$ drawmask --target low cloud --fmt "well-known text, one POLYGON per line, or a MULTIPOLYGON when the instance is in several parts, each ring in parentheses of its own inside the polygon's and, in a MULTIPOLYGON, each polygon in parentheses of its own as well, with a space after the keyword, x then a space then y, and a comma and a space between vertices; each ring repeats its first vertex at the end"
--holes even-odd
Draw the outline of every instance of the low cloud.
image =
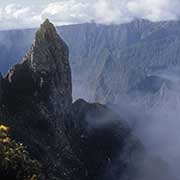
POLYGON ((148 19, 153 21, 170 20, 175 20, 179 19, 180 13, 179 9, 180 7, 180 1, 176 0, 170 1, 172 0, 86 0, 62 0, 60 1, 54 1, 51 3, 46 3, 42 2, 42 6, 40 3, 35 5, 30 6, 26 4, 10 4, 4 7, 0 7, 0 29, 32 27, 38 26, 44 19, 48 17, 50 19, 57 25, 79 23, 94 21, 98 23, 112 24, 110 23, 118 24, 130 21, 134 18, 143 18, 148 19))

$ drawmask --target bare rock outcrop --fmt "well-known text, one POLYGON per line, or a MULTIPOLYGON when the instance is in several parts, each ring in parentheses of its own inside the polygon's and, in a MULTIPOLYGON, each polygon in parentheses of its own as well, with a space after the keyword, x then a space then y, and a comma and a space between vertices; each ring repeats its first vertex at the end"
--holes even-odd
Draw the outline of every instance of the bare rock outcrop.
MULTIPOLYGON (((114 172, 114 163, 118 162, 117 173, 118 171, 118 178, 123 180, 124 175, 130 179, 129 168, 133 169, 131 162, 132 156, 143 149, 138 141, 133 136, 128 126, 113 112, 106 107, 100 104, 90 104, 81 99, 72 104, 72 90, 71 71, 68 58, 69 54, 67 46, 57 33, 53 24, 46 20, 37 32, 32 47, 21 63, 17 64, 11 68, 6 76, 2 80, 2 87, 3 91, 0 118, 13 130, 11 135, 17 142, 21 142, 26 146, 33 157, 42 163, 45 171, 46 179, 51 180, 90 180, 109 179, 114 172)), ((1 91, 1 79, 0 81, 0 93, 1 91)))
POLYGON ((24 143, 35 158, 42 162, 45 166, 45 170, 48 175, 48 179, 53 179, 54 176, 59 178, 75 180, 80 179, 83 172, 80 161, 72 151, 71 146, 65 132, 65 114, 72 102, 72 95, 71 72, 68 59, 68 48, 67 46, 57 33, 55 27, 47 19, 41 26, 39 30, 37 31, 34 42, 30 51, 24 58, 22 63, 18 64, 11 68, 6 76, 3 80, 3 87, 4 91, 2 100, 3 106, 2 112, 2 117, 9 126, 12 127, 12 135, 19 142, 24 143))

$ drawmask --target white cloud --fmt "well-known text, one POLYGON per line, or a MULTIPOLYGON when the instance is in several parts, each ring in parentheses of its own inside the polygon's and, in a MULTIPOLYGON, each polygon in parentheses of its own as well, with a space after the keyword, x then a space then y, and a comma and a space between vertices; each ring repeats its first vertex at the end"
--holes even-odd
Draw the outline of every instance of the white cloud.
POLYGON ((139 0, 132 0, 127 3, 127 8, 131 15, 132 16, 138 17, 145 18, 155 21, 164 20, 174 20, 178 18, 180 14, 180 12, 177 13, 177 8, 179 8, 180 6, 180 1, 178 0, 139 0))
POLYGON ((47 17, 60 24, 79 23, 91 20, 92 16, 92 12, 91 14, 92 9, 90 5, 91 4, 87 2, 85 3, 81 1, 73 0, 68 0, 70 1, 66 1, 51 3, 41 12, 42 19, 47 17))
POLYGON ((179 18, 180 14, 179 7, 180 9, 180 0, 63 0, 55 1, 55 0, 51 3, 46 3, 42 0, 42 6, 41 4, 34 6, 22 5, 10 4, 4 7, 0 7, 0 29, 5 28, 17 28, 38 26, 45 18, 49 18, 58 25, 63 24, 80 23, 85 22, 89 22, 93 20, 99 23, 107 23, 105 24, 114 23, 121 23, 126 22, 134 18, 144 18, 155 21, 166 20, 175 20, 179 18))
POLYGON ((24 7, 24 8, 20 6, 13 4, 11 4, 7 6, 3 9, 4 11, 4 13, 2 14, 7 15, 3 17, 6 18, 10 18, 12 17, 16 19, 20 18, 22 16, 26 15, 30 13, 30 8, 28 7, 24 7))
POLYGON ((0 29, 5 29, 16 28, 27 27, 36 26, 37 22, 38 24, 39 22, 32 18, 37 14, 29 7, 24 7, 20 5, 12 4, 10 4, 2 8, 0 8, 0 29))

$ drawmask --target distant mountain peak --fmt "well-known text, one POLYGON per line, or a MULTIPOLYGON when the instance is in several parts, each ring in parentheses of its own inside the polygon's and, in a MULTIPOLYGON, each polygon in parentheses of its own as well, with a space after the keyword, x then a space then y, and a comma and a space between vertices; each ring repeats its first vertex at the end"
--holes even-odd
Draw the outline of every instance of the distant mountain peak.
POLYGON ((47 19, 41 24, 41 25, 39 29, 36 34, 35 40, 37 41, 35 42, 44 41, 49 41, 55 38, 57 38, 57 34, 56 29, 52 23, 47 19))

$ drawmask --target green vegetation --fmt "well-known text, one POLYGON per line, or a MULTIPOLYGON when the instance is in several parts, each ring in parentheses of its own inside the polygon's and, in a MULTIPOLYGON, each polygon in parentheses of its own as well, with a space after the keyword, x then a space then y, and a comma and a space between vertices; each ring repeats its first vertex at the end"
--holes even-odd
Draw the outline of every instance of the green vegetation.
POLYGON ((0 125, 0 179, 3 180, 9 179, 14 180, 45 180, 42 170, 41 164, 35 160, 32 159, 26 149, 22 144, 17 143, 8 136, 9 128, 3 125, 0 125))

